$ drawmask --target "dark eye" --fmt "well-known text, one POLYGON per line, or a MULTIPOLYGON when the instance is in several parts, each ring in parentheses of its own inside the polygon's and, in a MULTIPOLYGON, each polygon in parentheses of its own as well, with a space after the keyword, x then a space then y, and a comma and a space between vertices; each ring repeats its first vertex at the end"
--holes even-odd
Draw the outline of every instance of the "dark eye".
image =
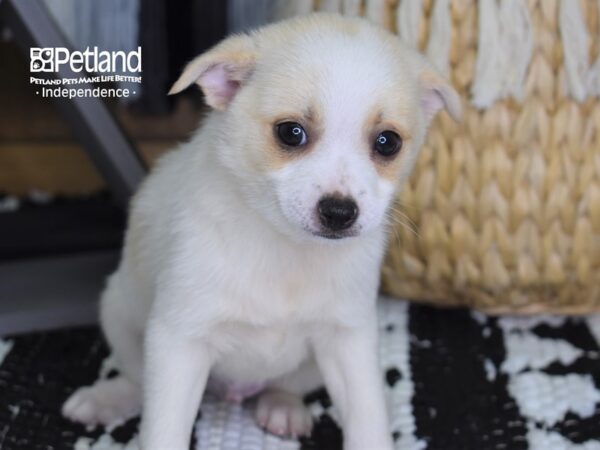
POLYGON ((304 129, 300 124, 293 122, 284 122, 277 125, 276 128, 277 135, 280 141, 287 146, 291 146, 294 147, 303 145, 307 143, 307 135, 304 129))
POLYGON ((389 157, 393 156, 399 152, 402 146, 402 140, 400 136, 396 133, 392 131, 387 130, 380 133, 377 137, 374 144, 374 150, 380 155, 385 157, 389 157))

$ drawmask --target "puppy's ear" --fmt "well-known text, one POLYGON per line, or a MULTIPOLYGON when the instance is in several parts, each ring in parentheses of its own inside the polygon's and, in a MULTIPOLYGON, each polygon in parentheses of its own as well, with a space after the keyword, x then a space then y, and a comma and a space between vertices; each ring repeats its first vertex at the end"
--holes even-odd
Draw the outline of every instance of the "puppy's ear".
POLYGON ((224 110, 235 96, 241 86, 253 71, 258 56, 251 35, 236 35, 227 39, 193 60, 187 65, 182 74, 169 91, 169 95, 178 93, 185 89, 193 83, 197 83, 203 91, 208 105, 219 110, 224 110))
POLYGON ((421 88, 421 105, 428 124, 434 118, 437 113, 443 109, 447 111, 454 120, 458 121, 461 117, 461 103, 459 95, 446 79, 439 74, 432 67, 426 67, 421 72, 419 77, 421 88))

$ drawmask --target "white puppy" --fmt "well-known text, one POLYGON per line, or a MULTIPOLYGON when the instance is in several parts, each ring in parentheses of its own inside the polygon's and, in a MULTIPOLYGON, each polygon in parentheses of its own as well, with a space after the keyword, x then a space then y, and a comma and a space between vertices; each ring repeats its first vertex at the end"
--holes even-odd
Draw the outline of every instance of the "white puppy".
POLYGON ((172 89, 174 94, 197 82, 213 110, 191 141, 162 158, 133 200, 123 257, 101 299, 101 325, 121 369, 121 375, 79 390, 64 404, 63 415, 86 424, 107 424, 143 409, 140 439, 144 449, 188 449, 192 426, 205 388, 212 386, 236 401, 258 393, 257 423, 276 434, 294 436, 310 432, 311 420, 299 396, 324 381, 343 422, 345 450, 392 449, 378 361, 375 303, 386 239, 386 215, 398 187, 410 174, 431 118, 443 107, 456 117, 460 110, 458 95, 417 53, 404 47, 396 37, 362 20, 329 15, 314 15, 269 26, 227 39, 190 63, 172 89))

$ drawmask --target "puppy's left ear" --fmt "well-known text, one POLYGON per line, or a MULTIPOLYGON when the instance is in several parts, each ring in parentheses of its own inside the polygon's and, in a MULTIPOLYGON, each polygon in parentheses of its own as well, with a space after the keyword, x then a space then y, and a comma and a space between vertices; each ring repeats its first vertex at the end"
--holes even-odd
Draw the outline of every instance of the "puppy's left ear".
POLYGON ((204 93, 207 104, 218 110, 225 110, 240 88, 250 75, 254 69, 257 57, 257 52, 252 37, 244 34, 232 36, 193 60, 187 65, 182 74, 169 91, 169 95, 178 93, 185 89, 193 83, 198 84, 204 93))
POLYGON ((421 89, 421 106, 428 124, 434 118, 437 113, 443 109, 447 111, 454 120, 459 121, 461 117, 461 103, 459 95, 446 79, 439 74, 432 67, 426 67, 421 72, 419 78, 421 89))

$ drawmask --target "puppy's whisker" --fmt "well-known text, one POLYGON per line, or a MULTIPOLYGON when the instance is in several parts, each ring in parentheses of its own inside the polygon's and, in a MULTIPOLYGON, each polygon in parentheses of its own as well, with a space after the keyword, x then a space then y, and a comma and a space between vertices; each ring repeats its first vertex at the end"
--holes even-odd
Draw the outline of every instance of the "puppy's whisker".
POLYGON ((399 217, 396 215, 389 212, 385 215, 387 220, 394 232, 399 232, 394 225, 398 225, 401 227, 406 229, 412 233, 419 238, 421 237, 415 224, 406 217, 399 217), (402 220, 404 218, 408 219, 411 222, 406 222, 402 220))
POLYGON ((406 227, 414 233, 415 235, 420 237, 418 233, 418 226, 411 218, 398 208, 392 205, 389 209, 386 215, 395 223, 404 227, 406 227))
POLYGON ((391 229, 392 234, 394 239, 395 239, 395 244, 400 244, 402 241, 400 234, 397 228, 395 227, 390 223, 390 226, 387 228, 391 229))
POLYGON ((418 227, 416 223, 402 210, 405 208, 400 205, 399 206, 391 205, 390 210, 406 220, 416 229, 418 229, 418 227))
POLYGON ((404 210, 408 210, 413 212, 417 212, 418 210, 418 206, 412 203, 407 203, 399 199, 396 199, 395 204, 395 206, 402 208, 404 210))

